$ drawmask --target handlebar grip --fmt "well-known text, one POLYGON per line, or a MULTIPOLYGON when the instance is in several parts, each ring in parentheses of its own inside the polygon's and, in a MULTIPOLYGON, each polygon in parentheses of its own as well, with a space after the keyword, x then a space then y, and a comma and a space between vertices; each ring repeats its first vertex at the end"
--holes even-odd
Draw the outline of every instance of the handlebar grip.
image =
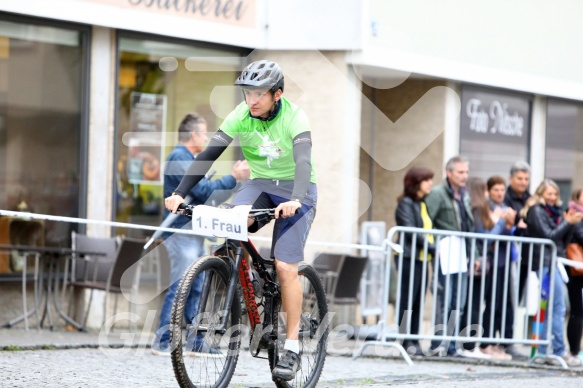
POLYGON ((180 203, 177 209, 178 210, 185 210, 187 209, 187 205, 184 203, 180 203))
MULTIPOLYGON (((299 213, 300 207, 299 209, 298 207, 295 211, 294 215, 300 214, 299 213)), ((279 214, 280 216, 282 215, 282 211, 280 210, 279 214)))

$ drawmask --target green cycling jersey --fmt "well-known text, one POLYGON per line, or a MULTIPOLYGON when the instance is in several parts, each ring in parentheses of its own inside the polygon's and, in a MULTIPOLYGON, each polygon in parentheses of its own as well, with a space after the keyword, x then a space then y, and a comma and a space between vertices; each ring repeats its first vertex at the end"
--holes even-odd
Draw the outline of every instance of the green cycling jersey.
MULTIPOLYGON (((293 153, 294 138, 299 134, 310 131, 310 124, 305 112, 282 96, 279 111, 273 119, 266 121, 250 116, 249 108, 245 102, 241 103, 229 114, 220 127, 222 131, 232 138, 238 137, 246 160, 248 161, 251 173, 251 178, 286 180, 294 180, 295 172, 295 165, 293 153)), ((316 175, 312 159, 310 181, 316 184, 316 175)))

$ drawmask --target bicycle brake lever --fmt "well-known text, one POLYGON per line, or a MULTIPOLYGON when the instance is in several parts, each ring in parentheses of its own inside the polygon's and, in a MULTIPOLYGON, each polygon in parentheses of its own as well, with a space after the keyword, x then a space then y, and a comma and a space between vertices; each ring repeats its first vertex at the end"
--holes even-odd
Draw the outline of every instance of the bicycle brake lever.
POLYGON ((182 203, 178 206, 177 211, 181 214, 188 217, 188 216, 192 216, 193 207, 195 206, 184 204, 186 203, 182 203))

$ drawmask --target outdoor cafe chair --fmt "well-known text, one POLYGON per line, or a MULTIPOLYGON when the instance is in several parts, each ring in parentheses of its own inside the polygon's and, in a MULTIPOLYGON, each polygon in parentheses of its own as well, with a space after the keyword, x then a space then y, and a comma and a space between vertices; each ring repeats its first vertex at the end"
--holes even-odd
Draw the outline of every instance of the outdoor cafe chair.
POLYGON ((329 303, 330 304, 356 304, 358 301, 358 295, 361 279, 368 262, 368 257, 326 253, 322 253, 314 259, 313 266, 320 274, 324 283, 329 303))
MULTIPOLYGON (((115 293, 114 316, 117 310, 118 297, 125 289, 129 288, 131 293, 136 292, 140 273, 140 266, 136 265, 142 256, 143 248, 145 241, 141 239, 122 237, 119 243, 115 248, 115 239, 108 239, 88 237, 77 234, 74 238, 74 248, 80 250, 106 252, 105 256, 86 256, 82 259, 74 259, 75 264, 71 266, 71 280, 68 285, 75 289, 86 289, 91 291, 81 326, 83 330, 86 326, 95 290, 105 291, 103 306, 103 325, 106 324, 109 298, 111 293, 115 293), (132 271, 129 277, 130 281, 126 288, 122 283, 122 277, 127 270, 132 271), (115 250, 112 257, 111 250, 113 245, 115 250)), ((133 304, 128 300, 129 311, 132 312, 133 304)))
POLYGON ((320 253, 314 260, 312 264, 314 268, 318 271, 323 282, 328 298, 330 298, 334 293, 334 289, 343 259, 343 254, 325 253, 320 253))

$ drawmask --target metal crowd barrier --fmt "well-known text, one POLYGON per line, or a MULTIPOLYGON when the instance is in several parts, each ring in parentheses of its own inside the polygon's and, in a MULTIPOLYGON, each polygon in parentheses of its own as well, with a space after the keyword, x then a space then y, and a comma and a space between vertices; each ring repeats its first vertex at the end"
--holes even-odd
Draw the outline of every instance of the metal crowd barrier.
POLYGON ((404 249, 410 248, 410 258, 404 257, 403 249, 398 253, 387 250, 386 255, 383 291, 383 309, 381 319, 378 324, 376 340, 364 342, 354 353, 354 358, 361 356, 366 348, 371 346, 392 347, 398 350, 407 363, 412 364, 411 358, 403 346, 403 341, 420 341, 431 342, 431 346, 423 350, 425 355, 444 354, 448 351, 462 351, 465 344, 516 344, 529 345, 533 347, 546 346, 546 355, 535 356, 555 358, 566 368, 563 360, 551 355, 551 324, 544 326, 546 337, 542 335, 544 321, 551 322, 553 315, 553 299, 554 273, 557 269, 556 246, 551 240, 495 235, 434 230, 429 231, 435 241, 435 252, 428 252, 427 229, 394 226, 387 233, 387 243, 394 241, 404 249), (533 270, 539 280, 543 279, 545 250, 550 253, 549 282, 544 284, 546 313, 540 309, 544 283, 526 275, 525 284, 517 285, 521 268, 529 275, 533 270), (535 306, 532 328, 533 335, 529 338, 529 313, 519 299, 519 287, 526 287, 524 293, 535 306), (396 295, 390 295, 391 280, 397 278, 396 295), (396 300, 393 311, 388 300, 396 300), (391 271, 397 271, 396 277, 391 271))

